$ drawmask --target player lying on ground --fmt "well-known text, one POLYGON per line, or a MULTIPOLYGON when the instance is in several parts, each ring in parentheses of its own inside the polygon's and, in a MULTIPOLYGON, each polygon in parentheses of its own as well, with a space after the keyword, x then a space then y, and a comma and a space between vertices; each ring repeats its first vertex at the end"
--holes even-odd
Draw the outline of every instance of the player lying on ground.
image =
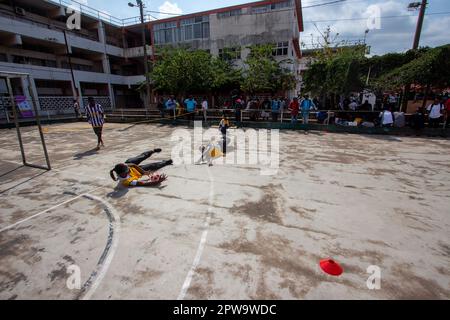
MULTIPOLYGON (((213 164, 213 160, 217 159, 223 156, 224 156, 223 149, 223 147, 224 143, 222 142, 216 141, 216 137, 212 137, 211 142, 207 145, 203 145, 199 148, 202 154, 200 159, 195 163, 196 165, 207 164, 210 166, 214 165, 213 164)), ((225 137, 226 141, 226 145, 230 145, 231 141, 230 137, 225 137)))
POLYGON ((144 161, 149 158, 155 153, 161 152, 161 149, 155 149, 155 150, 146 152, 134 158, 128 159, 125 163, 116 165, 114 169, 110 171, 111 178, 115 181, 119 180, 122 185, 126 187, 141 186, 157 186, 168 178, 165 174, 160 175, 152 173, 166 166, 174 164, 172 160, 168 160, 144 165, 139 165, 144 161), (141 179, 145 176, 149 177, 146 179, 141 179), (118 174, 116 179, 114 173, 118 174))

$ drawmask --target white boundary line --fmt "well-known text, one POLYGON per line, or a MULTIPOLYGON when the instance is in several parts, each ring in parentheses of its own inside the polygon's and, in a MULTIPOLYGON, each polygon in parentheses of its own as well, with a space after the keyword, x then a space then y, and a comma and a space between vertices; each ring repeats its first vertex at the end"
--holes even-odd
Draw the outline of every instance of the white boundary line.
POLYGON ((103 204, 107 210, 111 213, 113 220, 109 215, 110 223, 109 221, 110 229, 114 232, 110 235, 112 239, 108 238, 108 242, 105 251, 107 255, 103 262, 101 257, 96 267, 91 274, 91 276, 87 283, 88 286, 91 278, 94 279, 88 290, 81 299, 84 300, 89 300, 95 292, 101 282, 106 274, 108 270, 117 249, 119 241, 120 227, 120 217, 113 206, 105 200, 99 197, 89 194, 85 194, 86 198, 97 201, 103 204), (110 245, 109 247, 109 241, 112 241, 110 245))
POLYGON ((210 181, 209 206, 206 220, 204 224, 204 230, 202 234, 201 238, 196 254, 195 258, 183 284, 182 288, 177 299, 178 300, 182 300, 184 299, 189 288, 193 277, 198 266, 205 246, 210 224, 211 217, 212 211, 212 207, 214 199, 214 180, 209 168, 207 169, 210 181))
POLYGON ((11 229, 16 227, 18 225, 28 221, 42 215, 51 211, 57 208, 74 201, 88 194, 104 187, 99 187, 94 189, 70 199, 65 201, 45 210, 26 218, 15 223, 9 226, 0 229, 0 233, 11 229))

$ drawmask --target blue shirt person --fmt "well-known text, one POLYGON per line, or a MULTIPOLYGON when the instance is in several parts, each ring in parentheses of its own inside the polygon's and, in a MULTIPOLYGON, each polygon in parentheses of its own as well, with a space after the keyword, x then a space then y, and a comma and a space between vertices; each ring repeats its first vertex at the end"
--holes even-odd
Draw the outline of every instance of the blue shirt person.
POLYGON ((172 97, 168 99, 165 104, 167 110, 174 110, 176 107, 176 100, 172 97))
POLYGON ((194 112, 196 108, 197 104, 196 100, 191 96, 192 97, 190 97, 184 101, 184 103, 186 107, 188 113, 194 112))
POLYGON ((273 122, 277 122, 280 110, 280 105, 281 103, 279 99, 273 98, 271 102, 272 118, 273 122))
POLYGON ((310 100, 308 95, 305 95, 305 96, 300 105, 301 110, 302 112, 303 122, 304 124, 308 124, 309 122, 309 114, 311 110, 312 109, 316 109, 316 107, 313 101, 311 99, 310 100))
POLYGON ((278 113, 280 108, 280 101, 277 99, 272 99, 271 106, 272 112, 274 112, 278 113))
POLYGON ((170 115, 174 117, 175 120, 176 114, 176 100, 174 96, 172 96, 166 101, 165 106, 167 111, 168 110, 170 115))

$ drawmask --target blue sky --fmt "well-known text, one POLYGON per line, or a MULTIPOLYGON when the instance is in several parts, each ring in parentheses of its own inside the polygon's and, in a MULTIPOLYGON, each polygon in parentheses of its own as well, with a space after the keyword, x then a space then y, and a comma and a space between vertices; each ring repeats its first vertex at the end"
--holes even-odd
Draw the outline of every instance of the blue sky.
MULTIPOLYGON (((372 46, 372 54, 382 54, 387 52, 404 51, 411 47, 417 19, 417 12, 411 12, 406 9, 408 3, 419 0, 348 0, 342 3, 312 8, 304 8, 303 13, 305 24, 305 30, 301 36, 302 41, 309 45, 317 42, 320 33, 329 25, 333 34, 339 33, 337 41, 357 39, 362 39, 367 28, 367 22, 364 18, 370 17, 370 5, 376 5, 381 11, 381 28, 372 30, 367 34, 367 43, 372 46), (336 19, 360 19, 362 20, 316 22, 316 27, 311 21, 333 20, 336 19), (407 15, 409 14, 415 17, 383 18, 389 16, 407 15)), ((421 39, 421 45, 435 46, 450 43, 450 0, 428 0, 429 4, 427 8, 427 13, 448 12, 447 14, 426 16, 421 39)), ((144 0, 148 10, 164 12, 182 13, 184 14, 245 3, 253 1, 230 0, 144 0)), ((128 7, 128 0, 79 0, 98 10, 106 12, 119 18, 126 18, 138 15, 138 9, 128 7)), ((303 6, 330 2, 330 0, 302 0, 303 6)), ((155 13, 156 18, 166 17, 155 13)))

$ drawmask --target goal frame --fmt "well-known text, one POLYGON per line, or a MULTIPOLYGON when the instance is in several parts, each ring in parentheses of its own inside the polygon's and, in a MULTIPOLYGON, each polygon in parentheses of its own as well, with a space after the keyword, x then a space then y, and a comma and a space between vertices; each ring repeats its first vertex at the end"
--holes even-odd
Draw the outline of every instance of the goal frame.
POLYGON ((35 168, 44 170, 49 171, 52 169, 46 145, 44 134, 42 129, 40 116, 37 107, 37 101, 35 93, 31 88, 31 78, 29 74, 23 73, 6 72, 0 71, 0 77, 6 79, 6 83, 9 96, 10 97, 15 127, 20 148, 23 166, 35 168), (24 148, 20 126, 18 118, 18 113, 16 109, 16 103, 13 92, 13 88, 11 82, 12 79, 19 79, 24 80, 28 87, 23 89, 25 95, 27 88, 31 99, 32 108, 39 133, 42 147, 44 152, 46 162, 46 166, 43 166, 27 162, 26 155, 24 148))

